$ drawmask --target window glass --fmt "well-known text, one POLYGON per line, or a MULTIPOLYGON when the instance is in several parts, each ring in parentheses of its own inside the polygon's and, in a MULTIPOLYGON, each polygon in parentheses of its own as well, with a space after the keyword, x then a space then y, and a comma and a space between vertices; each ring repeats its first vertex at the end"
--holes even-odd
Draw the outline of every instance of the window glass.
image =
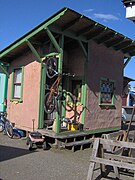
POLYGON ((21 83, 22 75, 22 69, 16 69, 14 74, 15 78, 14 76, 14 82, 17 83, 21 83))
POLYGON ((20 98, 21 94, 21 86, 19 85, 15 85, 14 88, 14 98, 20 98))
POLYGON ((22 79, 22 68, 17 68, 19 69, 15 69, 14 72, 14 85, 13 90, 14 94, 13 92, 13 98, 18 99, 22 98, 21 97, 21 93, 22 79))
POLYGON ((113 81, 105 80, 101 80, 100 89, 101 93, 100 91, 100 104, 113 104, 114 92, 114 82, 113 81))

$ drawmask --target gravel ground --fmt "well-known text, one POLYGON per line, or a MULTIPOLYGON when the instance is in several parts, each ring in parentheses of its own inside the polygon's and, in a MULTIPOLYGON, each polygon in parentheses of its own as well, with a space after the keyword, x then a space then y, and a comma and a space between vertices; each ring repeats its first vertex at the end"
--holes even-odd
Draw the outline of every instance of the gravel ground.
MULTIPOLYGON (((44 180, 86 180, 89 166, 89 158, 91 153, 91 149, 89 148, 82 151, 81 150, 74 152, 70 150, 64 150, 54 149, 52 148, 46 151, 43 151, 43 149, 37 149, 33 151, 29 151, 27 146, 26 145, 26 141, 21 139, 9 139, 7 136, 0 133, 0 180, 44 180)), ((96 167, 94 173, 94 178, 95 180, 114 179, 114 173, 113 172, 109 173, 108 178, 101 178, 100 176, 100 172, 99 165, 96 165, 96 167)), ((125 176, 121 175, 121 180, 124 180, 129 179, 127 180, 133 179, 133 174, 130 174, 125 176)))

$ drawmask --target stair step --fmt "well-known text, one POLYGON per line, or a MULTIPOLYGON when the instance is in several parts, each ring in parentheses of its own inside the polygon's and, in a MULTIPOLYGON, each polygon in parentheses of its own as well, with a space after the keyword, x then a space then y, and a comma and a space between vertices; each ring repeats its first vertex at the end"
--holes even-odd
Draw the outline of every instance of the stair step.
POLYGON ((87 140, 83 140, 70 142, 69 143, 65 143, 65 147, 75 146, 80 145, 88 144, 93 142, 93 139, 89 139, 87 140))

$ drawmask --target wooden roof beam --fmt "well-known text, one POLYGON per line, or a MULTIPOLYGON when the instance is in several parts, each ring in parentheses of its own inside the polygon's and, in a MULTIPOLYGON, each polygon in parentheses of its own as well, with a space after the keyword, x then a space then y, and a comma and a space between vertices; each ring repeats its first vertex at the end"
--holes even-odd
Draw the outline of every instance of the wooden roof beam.
POLYGON ((113 38, 117 33, 112 32, 108 32, 110 33, 106 34, 97 40, 95 41, 99 44, 104 43, 109 40, 113 38))
POLYGON ((119 38, 110 40, 112 41, 110 42, 105 43, 108 48, 111 47, 112 47, 121 43, 125 38, 126 37, 121 37, 119 38))
POLYGON ((101 28, 100 30, 98 29, 93 32, 95 33, 91 33, 87 38, 87 40, 92 39, 100 35, 105 31, 106 31, 107 28, 101 28))
POLYGON ((129 46, 127 47, 122 49, 122 50, 124 53, 128 53, 135 50, 135 46, 130 46, 132 47, 129 46))
POLYGON ((126 47, 131 44, 131 41, 125 41, 123 42, 118 45, 114 46, 115 51, 116 50, 120 50, 126 47))
POLYGON ((98 23, 95 23, 82 29, 76 33, 76 35, 77 37, 84 34, 88 32, 98 25, 98 23))
POLYGON ((64 31, 70 28, 78 22, 79 22, 79 20, 84 16, 79 16, 79 17, 71 21, 64 26, 62 27, 62 31, 64 31))

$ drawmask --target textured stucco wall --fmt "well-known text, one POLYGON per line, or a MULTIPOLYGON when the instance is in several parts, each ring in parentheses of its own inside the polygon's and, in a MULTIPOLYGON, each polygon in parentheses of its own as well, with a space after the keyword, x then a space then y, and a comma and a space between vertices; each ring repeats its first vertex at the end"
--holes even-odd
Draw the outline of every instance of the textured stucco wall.
POLYGON ((121 97, 123 84, 123 58, 124 58, 122 53, 118 51, 117 52, 110 48, 106 48, 106 47, 102 45, 97 45, 95 42, 91 41, 89 43, 89 53, 87 69, 87 106, 88 110, 86 110, 85 127, 85 128, 92 129, 99 129, 104 128, 119 127, 121 124, 121 109, 122 101, 121 97), (100 80, 101 76, 103 78, 108 78, 116 81, 115 92, 115 108, 109 109, 104 109, 99 106, 99 98, 100 84, 100 80))
POLYGON ((16 59, 12 62, 9 71, 10 75, 8 83, 8 107, 7 105, 8 118, 18 127, 20 127, 27 130, 28 129, 32 129, 32 119, 35 119, 35 128, 39 127, 38 126, 38 117, 39 103, 40 83, 40 63, 39 63, 35 61, 36 59, 31 52, 27 52, 29 53, 23 55, 16 59), (24 66, 24 72, 23 91, 23 101, 22 103, 18 103, 10 102, 11 86, 11 79, 12 81, 11 75, 13 68, 17 67, 21 67, 19 66, 24 66))

